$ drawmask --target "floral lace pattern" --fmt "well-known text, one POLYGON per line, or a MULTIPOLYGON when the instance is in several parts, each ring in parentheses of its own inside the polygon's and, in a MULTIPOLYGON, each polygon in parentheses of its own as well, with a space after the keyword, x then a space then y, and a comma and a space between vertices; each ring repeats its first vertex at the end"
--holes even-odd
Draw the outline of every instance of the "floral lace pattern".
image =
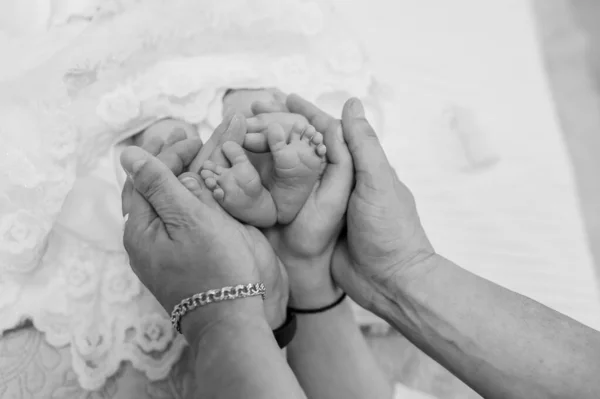
MULTIPOLYGON (((105 399, 130 398, 171 399, 189 398, 193 394, 194 359, 190 350, 184 350, 166 378, 154 381, 135 371, 131 365, 124 365, 119 373, 109 378, 101 388, 91 391, 82 388, 72 367, 69 348, 56 348, 45 342, 42 334, 30 327, 8 335, 0 341, 0 398, 105 399)), ((439 371, 442 367, 428 359, 430 366, 426 368, 429 373, 418 370, 425 367, 418 363, 409 370, 409 376, 419 372, 419 379, 410 383, 413 387, 418 384, 431 385, 431 381, 443 374, 439 371)), ((396 385, 396 397, 406 399, 426 399, 432 397, 403 385, 396 385)), ((449 382, 444 383, 444 397, 463 398, 467 389, 457 389, 449 382), (451 387, 453 395, 448 395, 451 387)))
POLYGON ((125 10, 100 18, 67 49, 37 69, 3 87, 3 93, 13 93, 22 100, 0 103, 0 113, 7 116, 0 124, 0 135, 3 139, 3 155, 0 160, 0 333, 30 319, 52 347, 68 347, 74 377, 88 391, 110 386, 105 384, 125 360, 151 380, 165 379, 186 345, 182 337, 174 334, 166 314, 131 271, 120 241, 122 221, 119 215, 120 197, 110 153, 115 144, 159 119, 171 116, 199 126, 214 126, 219 115, 215 108, 224 87, 278 87, 287 92, 295 91, 314 101, 327 92, 345 91, 360 97, 368 96, 372 78, 359 47, 349 39, 327 41, 330 19, 317 3, 291 0, 264 0, 259 2, 238 0, 180 1, 149 0, 142 6, 133 3, 125 10), (244 36, 243 28, 253 33, 244 36))

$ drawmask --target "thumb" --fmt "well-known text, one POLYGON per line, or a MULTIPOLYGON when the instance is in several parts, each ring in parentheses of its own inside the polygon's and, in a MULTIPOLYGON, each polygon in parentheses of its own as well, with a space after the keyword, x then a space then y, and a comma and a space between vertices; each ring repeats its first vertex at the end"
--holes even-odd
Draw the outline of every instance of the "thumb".
POLYGON ((342 128, 345 140, 347 144, 353 160, 357 183, 371 188, 377 190, 384 190, 390 187, 392 175, 392 170, 382 147, 376 133, 365 117, 364 109, 359 99, 354 98, 347 101, 343 108, 342 117, 342 128))
MULTIPOLYGON (((194 197, 179 181, 169 168, 156 158, 141 148, 132 146, 127 148, 121 155, 121 164, 130 177, 136 190, 143 198, 138 198, 145 201, 152 207, 159 218, 167 225, 179 225, 188 214, 194 197)), ((134 213, 137 204, 133 203, 135 196, 129 206, 134 213)))

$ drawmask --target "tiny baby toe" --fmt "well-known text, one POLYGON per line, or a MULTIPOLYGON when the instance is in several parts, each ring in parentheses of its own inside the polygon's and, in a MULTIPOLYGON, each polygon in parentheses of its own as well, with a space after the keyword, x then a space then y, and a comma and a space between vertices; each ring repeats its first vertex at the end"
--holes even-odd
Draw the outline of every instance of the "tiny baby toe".
POLYGON ((323 143, 323 135, 320 133, 315 131, 315 133, 311 140, 312 144, 317 146, 323 143))
POLYGON ((217 180, 213 177, 209 177, 204 180, 206 187, 210 190, 215 190, 218 186, 217 180))
POLYGON ((223 201, 225 197, 225 193, 223 189, 219 188, 218 188, 213 191, 213 197, 218 201, 223 201))
POLYGON ((202 169, 200 172, 200 176, 205 180, 208 178, 214 178, 214 172, 208 169, 202 169))
POLYGON ((315 128, 311 125, 309 125, 304 131, 302 135, 302 139, 307 142, 310 142, 313 138, 315 136, 316 132, 315 128))
POLYGON ((303 134, 301 133, 304 132, 308 126, 308 125, 305 121, 301 120, 295 121, 292 127, 292 130, 299 134, 303 134))
POLYGON ((326 154, 327 150, 325 145, 323 144, 319 144, 316 148, 316 152, 320 157, 324 157, 326 154))
POLYGON ((306 123, 305 123, 301 121, 296 121, 292 127, 292 128, 290 136, 290 141, 296 141, 301 140, 304 133, 307 127, 306 123))

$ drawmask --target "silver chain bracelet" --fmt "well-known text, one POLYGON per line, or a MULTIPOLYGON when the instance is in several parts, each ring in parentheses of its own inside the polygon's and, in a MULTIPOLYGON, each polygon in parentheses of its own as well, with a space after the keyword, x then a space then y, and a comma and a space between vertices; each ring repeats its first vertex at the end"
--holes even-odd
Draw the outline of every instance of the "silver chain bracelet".
POLYGON ((265 299, 266 291, 265 285, 262 283, 252 283, 244 285, 242 284, 234 286, 230 286, 199 293, 185 299, 175 306, 171 314, 171 323, 176 330, 181 333, 180 323, 183 316, 195 309, 212 303, 256 296, 261 295, 263 300, 265 299))

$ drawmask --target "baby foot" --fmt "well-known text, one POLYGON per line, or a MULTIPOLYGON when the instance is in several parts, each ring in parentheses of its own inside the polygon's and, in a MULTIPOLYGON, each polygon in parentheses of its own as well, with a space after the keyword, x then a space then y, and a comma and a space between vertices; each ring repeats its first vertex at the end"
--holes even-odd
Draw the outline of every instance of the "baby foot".
POLYGON ((279 223, 286 224, 291 222, 296 216, 310 195, 322 169, 326 152, 322 134, 316 131, 313 126, 300 122, 293 125, 288 141, 285 130, 278 124, 273 124, 269 126, 267 133, 268 144, 273 157, 273 167, 270 180, 266 183, 277 209, 277 219, 279 223))
POLYGON ((237 143, 231 141, 223 143, 221 150, 232 167, 225 167, 210 160, 205 162, 200 174, 207 188, 212 191, 215 199, 227 212, 241 221, 259 227, 269 227, 275 224, 277 220, 277 212, 273 199, 262 183, 257 171, 251 163, 242 147, 237 143))

